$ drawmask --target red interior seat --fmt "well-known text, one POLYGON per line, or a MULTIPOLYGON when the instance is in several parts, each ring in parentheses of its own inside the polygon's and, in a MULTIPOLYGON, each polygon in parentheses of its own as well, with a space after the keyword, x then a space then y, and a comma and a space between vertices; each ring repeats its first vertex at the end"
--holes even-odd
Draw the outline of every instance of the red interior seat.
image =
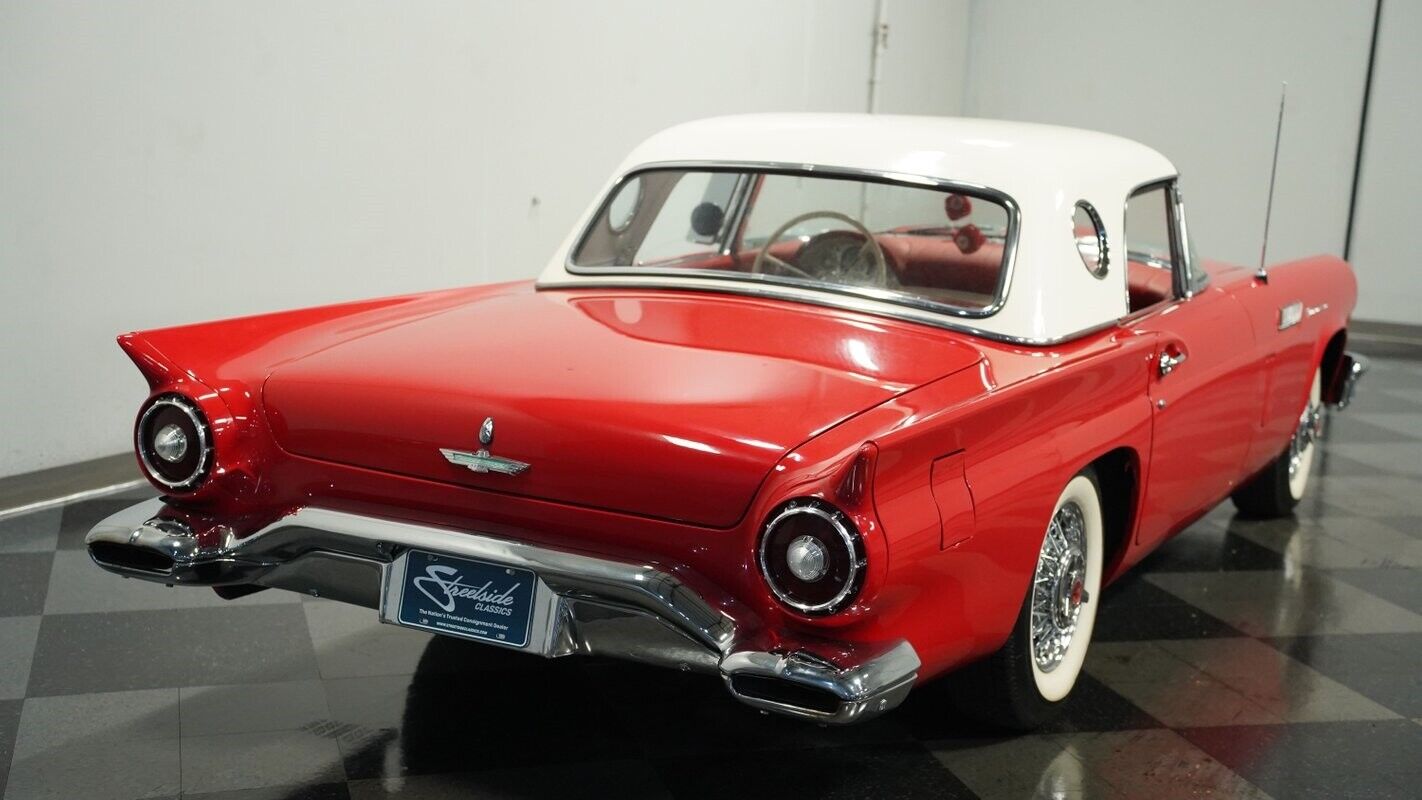
POLYGON ((1173 293, 1172 273, 1169 269, 1152 266, 1138 261, 1130 260, 1127 264, 1127 281, 1130 311, 1137 311, 1170 299, 1173 293))

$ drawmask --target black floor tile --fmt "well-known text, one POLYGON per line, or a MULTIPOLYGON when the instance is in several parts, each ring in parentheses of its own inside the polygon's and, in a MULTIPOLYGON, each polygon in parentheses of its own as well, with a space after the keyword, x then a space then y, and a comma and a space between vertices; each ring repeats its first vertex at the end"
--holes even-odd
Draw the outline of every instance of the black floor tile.
POLYGON ((112 514, 137 504, 140 500, 129 497, 106 496, 99 498, 89 499, 65 506, 61 518, 58 545, 59 549, 84 549, 84 539, 93 526, 112 514))
POLYGON ((1335 414, 1329 421, 1328 442, 1347 442, 1351 444, 1392 444, 1400 442, 1414 442, 1419 441, 1416 437, 1400 433, 1391 429, 1362 420, 1355 415, 1335 414))
POLYGON ((1366 722, 1341 722, 1186 729, 1180 733, 1190 742, 1275 798, 1325 798, 1332 800, 1355 798, 1416 797, 1416 788, 1422 780, 1422 727, 1408 720, 1366 722))
POLYGON ((1367 383, 1359 386, 1365 385, 1370 389, 1374 387, 1385 389, 1391 388, 1406 389, 1422 388, 1422 373, 1407 369, 1408 364, 1416 365, 1416 360, 1392 360, 1384 361, 1380 359, 1375 363, 1382 368, 1370 371, 1366 379, 1367 383))
POLYGON ((1404 717, 1422 719, 1422 633, 1416 634, 1365 634, 1279 638, 1269 641, 1284 653, 1404 717))
MULTIPOLYGON (((1282 564, 1282 555, 1230 531, 1221 531, 1212 523, 1198 523, 1163 544, 1133 569, 1133 573, 1159 572, 1279 569, 1282 564)), ((1224 525, 1238 524, 1225 520, 1224 525)))
POLYGON ((631 760, 580 762, 542 767, 536 770, 520 769, 496 770, 473 773, 452 773, 410 776, 396 781, 360 780, 350 782, 352 800, 380 800, 384 798, 404 798, 408 800, 462 800, 466 798, 557 798, 561 800, 620 798, 661 800, 672 796, 660 779, 651 762, 631 760))
POLYGON ((1318 475, 1325 477, 1331 476, 1342 477, 1368 477, 1387 476, 1392 474, 1389 470, 1335 453, 1320 453, 1317 459, 1318 465, 1318 475))
POLYGON ((1422 539, 1422 508, 1420 508, 1418 514, 1414 516, 1381 517, 1377 520, 1393 530, 1400 532, 1417 539, 1422 539))
POLYGON ((875 800, 916 797, 953 798, 975 798, 974 794, 945 768, 921 744, 823 748, 788 752, 754 752, 723 756, 712 761, 696 756, 659 760, 655 763, 663 782, 677 798, 777 797, 868 798, 875 800))
POLYGON ((1136 730, 1164 727, 1159 721, 1084 671, 1078 678, 1076 685, 1059 715, 1042 726, 1037 732, 1042 734, 1136 730))
POLYGON ((327 692, 335 722, 356 725, 364 737, 352 736, 341 742, 348 777, 352 779, 517 768, 535 769, 545 765, 582 761, 641 758, 643 752, 631 731, 623 729, 600 698, 604 688, 593 679, 588 659, 544 660, 450 638, 434 637, 429 642, 413 677, 333 681, 327 692), (392 754, 392 731, 397 733, 392 754), (452 680, 451 672, 464 672, 452 680))
POLYGON ((1231 626, 1170 593, 1148 582, 1142 577, 1147 569, 1126 574, 1114 584, 1104 589, 1093 632, 1093 641, 1135 641, 1165 639, 1233 637, 1243 635, 1231 626))
POLYGON ((0 519, 0 553, 11 552, 53 551, 56 546, 58 531, 63 510, 60 506, 21 515, 0 519))
MULTIPOLYGON (((285 681, 319 677, 315 657, 300 604, 289 604, 93 614, 51 615, 42 620, 28 691, 29 696, 115 691, 128 689, 285 681)), ((154 591, 169 591, 156 585, 154 591)))
POLYGON ((350 800, 351 796, 348 786, 344 783, 328 783, 306 786, 270 787, 206 793, 184 793, 183 800, 350 800))
MULTIPOLYGON (((905 742, 913 740, 901 717, 902 709, 863 724, 849 727, 824 727, 802 720, 766 715, 731 698, 719 676, 696 673, 683 673, 637 664, 610 660, 587 662, 584 678, 596 688, 599 710, 621 730, 628 731, 649 757, 656 758, 774 750, 791 750, 830 746, 857 746, 905 742), (648 719, 676 719, 678 724, 648 726, 648 719)), ((915 704, 919 699, 912 694, 906 704, 915 704)))
POLYGON ((1389 602, 1422 615, 1422 570, 1404 569, 1338 569, 1328 571, 1330 576, 1368 592, 1389 602))
MULTIPOLYGON (((837 746, 865 746, 908 742, 914 739, 904 723, 904 707, 885 716, 847 728, 827 728, 807 721, 763 714, 731 698, 718 677, 698 674, 659 676, 654 668, 641 667, 625 672, 622 665, 609 665, 604 681, 611 710, 624 729, 632 731, 649 757, 655 758, 763 751, 785 751, 837 746), (645 726, 648 718, 676 719, 677 725, 645 726)), ((932 695, 917 696, 912 693, 906 707, 933 702, 932 695)))
POLYGON ((4 797, 21 711, 23 700, 0 700, 0 797, 4 797))
MULTIPOLYGON (((890 716, 918 741, 977 740, 987 736, 1002 736, 1003 731, 974 717, 960 706, 954 696, 967 689, 956 686, 954 676, 950 675, 939 681, 916 688, 906 703, 890 716)), ((1044 724, 1038 733, 1094 732, 1149 729, 1163 727, 1161 723, 1095 678, 1084 672, 1078 677, 1076 686, 1057 715, 1044 724)))
POLYGON ((42 613, 47 592, 53 558, 53 553, 10 553, 0 555, 0 617, 13 616, 34 616, 42 613))

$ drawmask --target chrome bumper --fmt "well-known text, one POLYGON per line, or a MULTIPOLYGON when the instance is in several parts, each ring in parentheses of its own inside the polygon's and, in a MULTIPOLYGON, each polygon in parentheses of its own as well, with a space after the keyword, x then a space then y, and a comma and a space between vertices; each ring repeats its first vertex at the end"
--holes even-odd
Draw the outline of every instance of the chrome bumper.
POLYGON ((762 710, 835 725, 865 720, 898 706, 913 686, 921 662, 906 640, 847 659, 828 660, 806 650, 780 652, 758 649, 745 641, 754 621, 731 601, 715 606, 675 576, 650 565, 596 558, 491 537, 314 508, 301 509, 239 540, 222 524, 195 533, 185 522, 162 517, 163 501, 153 499, 116 513, 95 526, 85 539, 91 556, 100 567, 120 575, 172 585, 280 588, 378 609, 382 622, 394 622, 393 599, 406 551, 416 549, 470 558, 533 571, 539 578, 529 644, 520 649, 546 657, 586 654, 606 655, 685 670, 719 673, 735 698, 762 710))
POLYGON ((1370 364, 1367 358, 1352 352, 1344 351, 1342 358, 1342 362, 1339 366, 1339 373, 1336 379, 1339 383, 1335 394, 1334 405, 1340 409, 1345 409, 1352 401, 1359 379, 1368 371, 1370 364))

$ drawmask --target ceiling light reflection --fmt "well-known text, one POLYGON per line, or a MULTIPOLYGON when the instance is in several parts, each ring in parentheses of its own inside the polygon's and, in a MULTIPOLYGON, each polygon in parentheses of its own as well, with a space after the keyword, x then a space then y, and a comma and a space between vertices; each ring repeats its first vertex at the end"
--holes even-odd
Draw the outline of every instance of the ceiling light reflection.
POLYGON ((857 339, 848 339, 845 344, 847 355, 856 365, 869 372, 880 372, 880 366, 875 359, 872 351, 865 341, 857 339))
POLYGON ((669 435, 662 435, 662 438, 669 443, 684 448, 704 452, 715 455, 719 455, 722 452, 717 448, 705 443, 680 437, 669 435))

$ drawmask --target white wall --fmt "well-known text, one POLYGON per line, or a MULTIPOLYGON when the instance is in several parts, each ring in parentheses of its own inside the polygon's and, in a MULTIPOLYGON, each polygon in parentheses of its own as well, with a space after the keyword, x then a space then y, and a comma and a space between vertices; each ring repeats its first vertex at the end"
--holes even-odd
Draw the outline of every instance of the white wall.
MULTIPOLYGON (((121 331, 429 288, 533 276, 622 155, 643 136, 672 123, 713 114, 771 110, 864 110, 874 2, 757 2, 753 0, 427 3, 344 2, 130 3, 0 1, 0 434, 0 477, 123 451, 144 384, 111 340, 121 331)), ((964 69, 966 1, 893 0, 880 111, 958 114, 964 69)))
POLYGON ((1180 172, 1192 234, 1203 256, 1254 265, 1259 257, 1280 82, 1288 80, 1288 100, 1269 248, 1270 263, 1322 252, 1342 255, 1373 13, 1372 2, 1193 0, 1033 2, 1026 0, 998 0, 972 4, 967 114, 1056 123, 1109 131, 1150 144, 1171 158, 1180 172))
POLYGON ((1360 276, 1359 318, 1422 325, 1422 261, 1418 255, 1418 232, 1422 217, 1422 101, 1422 52, 1416 44, 1422 40, 1422 3, 1391 0, 1383 4, 1360 180, 1351 258, 1360 276))

